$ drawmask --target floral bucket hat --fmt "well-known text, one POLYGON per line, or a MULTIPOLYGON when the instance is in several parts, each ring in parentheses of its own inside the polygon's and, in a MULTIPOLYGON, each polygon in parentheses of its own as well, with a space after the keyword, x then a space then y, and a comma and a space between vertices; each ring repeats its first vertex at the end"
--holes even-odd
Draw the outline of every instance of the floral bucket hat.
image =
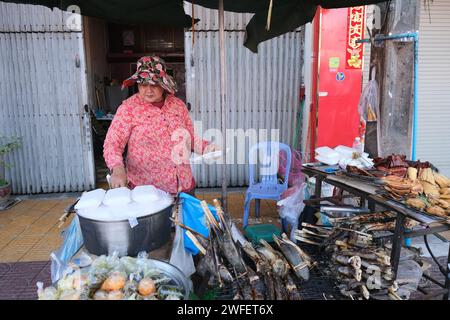
POLYGON ((136 83, 141 84, 141 83, 155 85, 160 85, 164 89, 172 94, 176 92, 177 88, 176 84, 174 80, 166 71, 166 66, 164 60, 159 57, 155 56, 144 56, 138 60, 137 65, 137 69, 135 73, 130 77, 123 81, 122 88, 128 87, 136 83))

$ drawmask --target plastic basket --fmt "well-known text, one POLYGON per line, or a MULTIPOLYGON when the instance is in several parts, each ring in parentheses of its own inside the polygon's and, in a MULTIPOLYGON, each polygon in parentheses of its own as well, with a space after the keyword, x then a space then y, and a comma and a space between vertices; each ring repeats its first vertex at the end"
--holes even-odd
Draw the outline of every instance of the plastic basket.
POLYGON ((273 239, 273 234, 274 234, 280 238, 281 232, 279 228, 272 224, 257 224, 255 225, 250 225, 248 226, 244 229, 246 237, 255 245, 259 244, 260 239, 262 239, 270 243, 275 241, 273 239))

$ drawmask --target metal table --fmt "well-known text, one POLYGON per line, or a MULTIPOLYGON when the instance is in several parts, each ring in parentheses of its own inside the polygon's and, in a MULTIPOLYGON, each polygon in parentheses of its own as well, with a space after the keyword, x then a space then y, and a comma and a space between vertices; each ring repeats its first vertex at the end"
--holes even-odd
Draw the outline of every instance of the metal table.
MULTIPOLYGON (((400 257, 400 253, 405 236, 411 238, 433 234, 445 242, 450 242, 450 224, 444 223, 441 219, 432 217, 419 211, 406 206, 402 203, 394 200, 387 199, 381 196, 376 191, 380 188, 376 184, 342 175, 338 175, 332 171, 339 173, 337 166, 331 166, 312 164, 304 164, 302 170, 305 175, 316 178, 314 197, 315 195, 315 199, 311 201, 304 201, 307 203, 327 201, 337 204, 338 200, 336 197, 331 197, 321 198, 322 181, 346 191, 353 195, 361 198, 361 206, 364 207, 367 203, 369 210, 374 211, 376 205, 397 213, 396 218, 396 225, 393 236, 391 253, 392 271, 397 274, 400 257), (410 231, 404 229, 404 224, 406 217, 419 222, 423 229, 410 231)), ((425 275, 425 277, 442 288, 442 290, 426 297, 429 298, 444 294, 444 300, 448 300, 450 293, 450 249, 447 258, 445 283, 443 284, 425 275)))

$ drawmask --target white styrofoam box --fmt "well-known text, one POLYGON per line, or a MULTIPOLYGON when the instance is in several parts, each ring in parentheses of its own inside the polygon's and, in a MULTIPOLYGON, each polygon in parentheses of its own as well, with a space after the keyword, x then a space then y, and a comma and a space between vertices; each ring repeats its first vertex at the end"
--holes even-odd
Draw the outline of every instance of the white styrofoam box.
POLYGON ((320 156, 330 157, 334 157, 339 156, 339 153, 336 151, 330 148, 331 147, 323 146, 325 147, 320 147, 315 149, 316 154, 320 156))
MULTIPOLYGON (((352 159, 353 157, 353 153, 356 151, 353 148, 341 145, 338 146, 333 149, 341 155, 341 158, 348 158, 352 159)), ((362 154, 363 157, 368 158, 369 156, 369 154, 364 152, 362 154)))
POLYGON ((341 145, 338 146, 333 149, 340 154, 342 158, 348 158, 352 159, 353 155, 353 154, 355 151, 353 148, 341 145))
POLYGON ((319 161, 328 165, 334 165, 338 163, 339 161, 339 157, 335 158, 337 157, 320 156, 316 156, 315 159, 319 161))
POLYGON ((75 206, 75 209, 82 209, 95 208, 99 207, 104 199, 106 191, 103 189, 98 189, 87 192, 84 192, 81 197, 80 199, 75 206))
POLYGON ((316 160, 329 165, 334 165, 338 163, 340 159, 340 154, 334 150, 326 146, 322 147, 316 148, 316 157, 315 155, 316 160))
POLYGON ((131 197, 133 201, 140 203, 145 203, 157 201, 160 197, 160 195, 157 188, 152 185, 146 185, 144 186, 138 186, 133 189, 131 193, 131 197))
POLYGON ((123 206, 129 204, 131 201, 131 190, 125 187, 122 187, 120 188, 111 189, 107 191, 103 201, 103 204, 107 206, 123 206))

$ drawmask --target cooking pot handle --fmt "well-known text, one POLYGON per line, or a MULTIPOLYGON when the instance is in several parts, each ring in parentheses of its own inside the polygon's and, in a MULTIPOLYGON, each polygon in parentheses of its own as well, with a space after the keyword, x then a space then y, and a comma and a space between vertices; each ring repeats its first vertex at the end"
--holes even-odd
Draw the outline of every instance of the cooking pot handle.
POLYGON ((79 200, 78 198, 75 202, 68 206, 64 209, 64 214, 58 219, 59 221, 58 229, 62 227, 64 223, 67 219, 72 213, 75 213, 75 209, 74 208, 75 206, 79 200))

